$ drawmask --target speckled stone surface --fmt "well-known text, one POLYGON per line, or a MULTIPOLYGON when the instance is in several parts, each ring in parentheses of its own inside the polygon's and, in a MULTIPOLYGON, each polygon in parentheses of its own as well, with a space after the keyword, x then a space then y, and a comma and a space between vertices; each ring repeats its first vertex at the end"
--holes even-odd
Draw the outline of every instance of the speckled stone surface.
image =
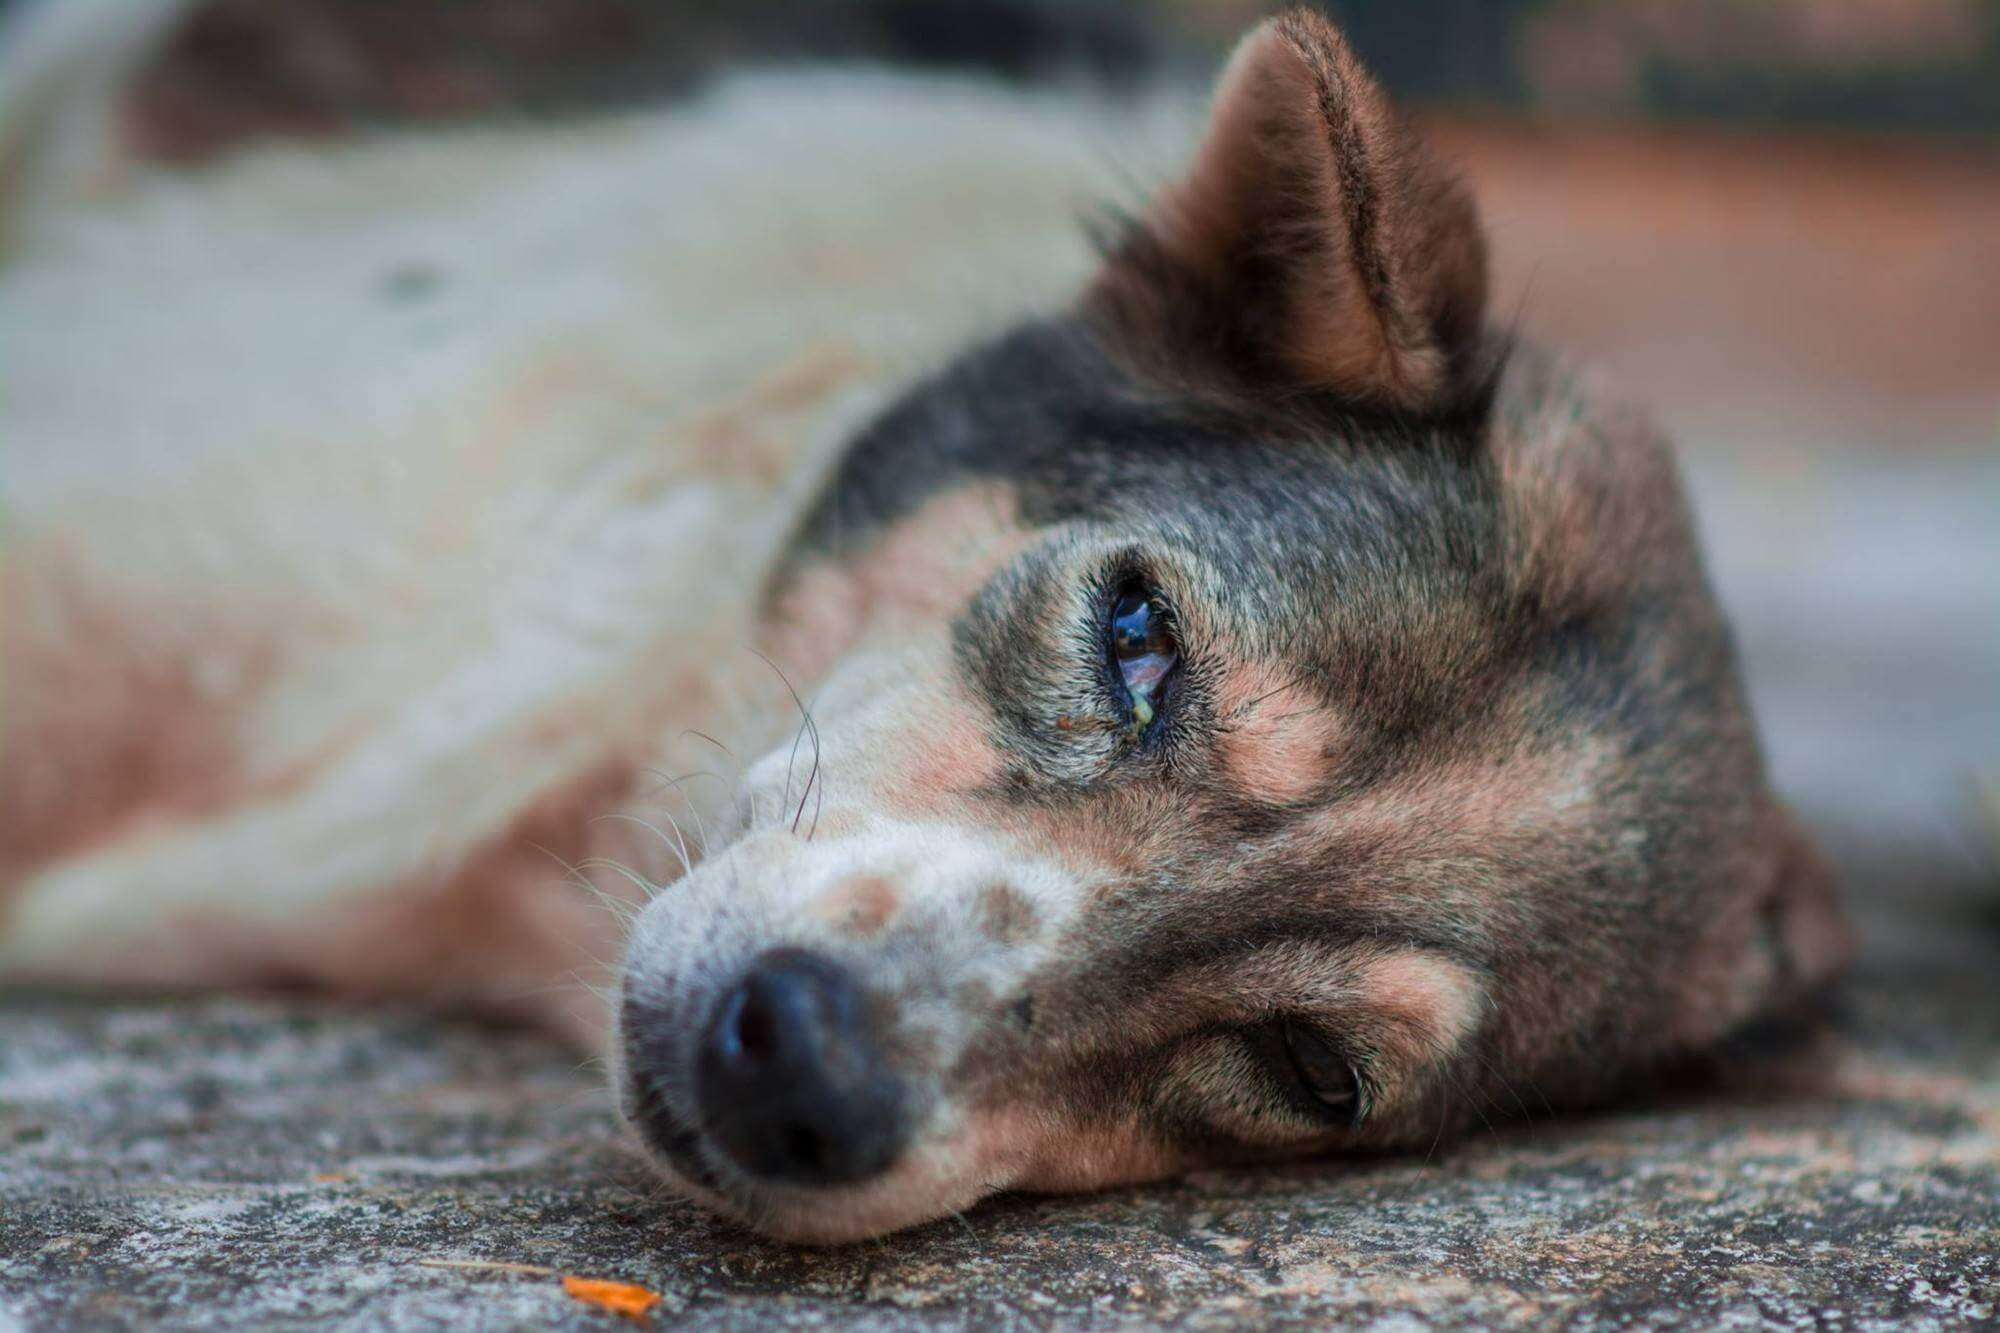
POLYGON ((685 1327, 1232 1325, 1254 1316, 1306 1327, 1337 1321, 1408 1327, 1977 1326, 2000 1316, 2000 923, 1979 899, 1915 881, 1876 922, 1838 1034, 1703 1095, 1597 1117, 1507 1126, 1433 1161, 1397 1160, 1221 1174, 1080 1200, 1012 1198, 884 1242, 818 1252, 766 1243, 657 1194, 617 1138, 592 1074, 532 1038, 406 1016, 241 998, 124 1004, 7 996, 0 1011, 0 1326, 379 1327, 612 1326, 616 1319, 571 1301, 550 1277, 422 1266, 422 1260, 495 1260, 644 1283, 667 1297, 653 1318, 685 1327))

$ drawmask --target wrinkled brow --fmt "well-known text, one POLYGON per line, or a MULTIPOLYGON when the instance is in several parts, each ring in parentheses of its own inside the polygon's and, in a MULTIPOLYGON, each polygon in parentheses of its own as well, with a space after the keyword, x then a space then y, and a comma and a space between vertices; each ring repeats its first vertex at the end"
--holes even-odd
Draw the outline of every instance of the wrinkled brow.
MULTIPOLYGON (((1107 998, 1139 1001, 1179 974, 1241 960, 1272 945, 1303 939, 1333 950, 1386 942, 1398 948, 1435 953, 1482 976, 1489 966, 1485 943, 1477 934, 1423 912, 1385 911, 1347 904, 1319 910, 1293 905, 1275 915, 1241 922, 1192 904, 1184 911, 1138 913, 1129 925, 1106 929, 1108 948, 1094 952, 1091 962, 1094 985, 1103 987, 1107 998)), ((1255 886, 1242 885, 1244 897, 1255 896, 1255 886)))

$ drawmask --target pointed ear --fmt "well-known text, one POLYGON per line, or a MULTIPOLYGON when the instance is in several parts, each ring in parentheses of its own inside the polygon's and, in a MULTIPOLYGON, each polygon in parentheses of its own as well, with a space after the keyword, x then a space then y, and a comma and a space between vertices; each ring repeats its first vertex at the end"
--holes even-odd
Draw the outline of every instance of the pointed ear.
POLYGON ((1115 248, 1091 297, 1150 363, 1178 374, 1222 372, 1259 385, 1334 392, 1384 408, 1414 411, 1443 406, 1465 377, 1478 337, 1486 299, 1486 253, 1474 206, 1462 189, 1430 160, 1329 21, 1303 9, 1267 21, 1244 38, 1219 81, 1207 130, 1184 178, 1159 197, 1150 216, 1115 248))

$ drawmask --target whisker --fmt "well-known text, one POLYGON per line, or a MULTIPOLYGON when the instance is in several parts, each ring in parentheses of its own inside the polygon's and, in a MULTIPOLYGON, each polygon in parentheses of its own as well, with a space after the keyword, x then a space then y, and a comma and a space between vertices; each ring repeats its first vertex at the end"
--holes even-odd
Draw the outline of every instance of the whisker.
POLYGON ((1439 1103, 1440 1109, 1437 1128, 1424 1160, 1427 1165, 1432 1161, 1443 1138, 1449 1117, 1451 1088, 1440 1089, 1439 1103))
MULTIPOLYGON (((805 725, 810 731, 813 747, 813 757, 812 766, 791 823, 791 831, 796 833, 799 821, 802 816, 807 796, 813 792, 821 771, 821 743, 818 727, 809 709, 804 711, 805 725)), ((815 828, 817 820, 817 807, 816 809, 815 828)))
POLYGON ((696 770, 677 778, 669 776, 656 769, 645 770, 660 778, 662 782, 669 784, 681 795, 697 825, 697 833, 704 861, 710 855, 710 842, 699 807, 686 787, 687 780, 704 776, 713 778, 719 783, 724 781, 721 775, 709 770, 696 770))
POLYGON ((572 863, 545 845, 530 841, 527 845, 542 853, 565 871, 564 884, 588 893, 622 925, 629 927, 640 911, 637 905, 603 890, 583 872, 581 866, 572 863))
POLYGON ((593 857, 579 863, 579 869, 608 869, 622 876, 634 885, 648 900, 657 894, 660 887, 622 864, 605 857, 593 857))
POLYGON ((1498 1129, 1482 1107, 1479 1099, 1467 1091, 1456 1075, 1447 1067, 1444 1071, 1446 1077, 1478 1117, 1488 1133, 1497 1136, 1498 1129))
MULTIPOLYGON (((692 873, 692 866, 684 839, 680 835, 677 823, 673 822, 671 813, 664 810, 674 828, 674 838, 670 841, 664 832, 649 821, 629 813, 615 812, 595 817, 591 823, 615 820, 630 823, 653 833, 670 852, 674 852, 679 858, 684 876, 692 873)), ((646 895, 651 897, 657 886, 646 895)))
MULTIPOLYGON (((798 749, 805 736, 806 732, 802 703, 800 703, 801 721, 796 731, 788 759, 784 790, 781 807, 790 803, 790 790, 798 749)), ((795 703, 798 696, 794 695, 795 703)))
MULTIPOLYGON (((657 779, 661 785, 671 786, 680 790, 687 781, 699 777, 709 777, 720 783, 726 782, 725 776, 711 769, 694 769, 678 775, 671 775, 658 768, 649 766, 639 771, 657 779)), ((645 793, 651 795, 659 791, 657 786, 645 793)))
POLYGON ((985 1253, 985 1248, 982 1240, 978 1233, 961 1210, 947 1206, 946 1211, 965 1233, 972 1242, 976 1250, 984 1257, 985 1253))
MULTIPOLYGON (((1234 720, 1255 709, 1266 700, 1293 688, 1304 688, 1314 684, 1321 673, 1316 668, 1294 668, 1281 684, 1249 700, 1231 711, 1229 718, 1234 720)), ((1291 717, 1309 715, 1305 714, 1291 714, 1285 720, 1291 717)))
POLYGON ((770 658, 752 648, 753 653, 770 666, 785 686, 801 715, 802 721, 800 733, 796 734, 788 763, 785 790, 785 804, 790 804, 791 777, 800 741, 805 734, 810 734, 814 750, 812 767, 791 824, 791 831, 796 833, 799 821, 802 817, 806 798, 811 792, 819 773, 822 751, 820 733, 811 711, 787 676, 770 658))
MULTIPOLYGON (((508 993, 516 998, 539 998, 553 995, 572 994, 580 990, 588 993, 595 999, 608 1006, 616 1000, 616 991, 609 986, 602 986, 584 979, 578 970, 572 969, 563 979, 541 986, 515 988, 508 993)), ((610 971, 609 965, 593 958, 595 965, 610 971)))
POLYGON ((680 735, 695 737, 713 746, 733 760, 737 757, 729 747, 708 733, 692 728, 687 728, 680 735))
MULTIPOLYGON (((543 999, 555 995, 577 996, 579 992, 587 994, 598 1006, 596 1018, 603 1020, 607 1032, 614 1017, 617 995, 611 988, 596 985, 585 979, 580 969, 572 968, 559 980, 540 986, 517 985, 495 993, 506 1002, 543 999)), ((565 931, 556 935, 557 940, 585 959, 609 980, 619 977, 620 966, 600 957, 592 946, 565 931)), ((567 1015, 573 1019, 577 1014, 572 1008, 567 1015)), ((602 894, 586 881, 586 886, 602 894)))
POLYGON ((1531 1113, 1518 1093, 1505 1077, 1484 1055, 1475 1050, 1471 1053, 1501 1085, 1506 1092, 1512 1097, 1521 1113, 1522 1119, 1529 1125, 1531 1135, 1535 1130, 1536 1126, 1531 1113))

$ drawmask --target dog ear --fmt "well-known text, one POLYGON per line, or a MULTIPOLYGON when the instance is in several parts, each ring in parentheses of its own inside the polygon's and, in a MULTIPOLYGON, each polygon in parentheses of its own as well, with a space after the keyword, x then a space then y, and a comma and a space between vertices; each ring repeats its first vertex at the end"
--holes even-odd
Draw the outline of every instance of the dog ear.
POLYGON ((1267 21, 1243 39, 1218 83, 1206 132, 1184 177, 1162 194, 1149 216, 1116 245, 1091 296, 1151 368, 1179 376, 1221 370, 1255 385, 1333 392, 1378 407, 1416 412, 1444 405, 1463 375, 1479 334, 1486 298, 1486 255, 1470 196, 1431 161, 1330 22, 1301 9, 1267 21))
POLYGON ((1758 947, 1765 956, 1770 982, 1765 1000, 1766 1008, 1784 1009, 1826 987, 1849 963, 1854 949, 1852 933, 1838 899, 1834 873, 1794 816, 1774 802, 1768 817, 1774 849, 1774 869, 1760 904, 1762 926, 1758 947))
POLYGON ((1795 817, 1775 800, 1767 802, 1760 816, 1756 853, 1748 865, 1748 891, 1710 910, 1696 955, 1682 967, 1682 1021, 1673 1028, 1674 1044, 1684 1050, 1701 1049, 1731 1033, 1766 1020, 1792 1020, 1843 971, 1853 954, 1853 936, 1838 899, 1833 873, 1795 817))

